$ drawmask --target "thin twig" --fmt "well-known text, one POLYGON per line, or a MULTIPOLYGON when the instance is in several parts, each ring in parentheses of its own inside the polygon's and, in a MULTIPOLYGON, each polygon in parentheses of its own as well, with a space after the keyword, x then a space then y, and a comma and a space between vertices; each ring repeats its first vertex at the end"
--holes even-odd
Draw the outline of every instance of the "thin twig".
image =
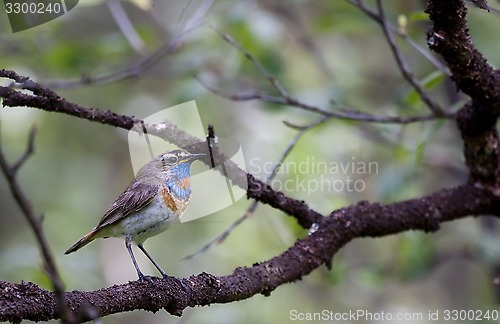
POLYGON ((71 80, 41 81, 42 85, 47 88, 58 89, 70 89, 85 85, 97 85, 110 83, 129 78, 136 77, 148 70, 155 65, 162 59, 167 56, 176 53, 179 49, 180 43, 176 41, 170 41, 159 48, 150 55, 143 59, 122 69, 117 70, 107 74, 95 77, 85 75, 80 78, 71 80))
MULTIPOLYGON (((234 222, 223 232, 200 249, 197 251, 183 258, 184 260, 193 258, 204 253, 216 244, 220 244, 224 242, 226 238, 230 235, 232 231, 244 221, 252 216, 258 207, 258 201, 254 200, 243 215, 234 222)), ((305 132, 310 129, 323 123, 329 119, 328 117, 321 117, 308 125, 300 128, 297 126, 293 127, 300 130, 292 139, 286 148, 268 176, 265 182, 267 184, 274 179, 284 162, 305 132)), ((285 125, 290 126, 290 123, 284 121, 285 125)))
POLYGON ((216 144, 216 139, 213 125, 208 125, 208 134, 206 137, 207 144, 209 153, 210 155, 211 167, 215 169, 215 165, 213 153, 213 145, 216 144))
MULTIPOLYGON (((325 110, 316 106, 304 103, 295 98, 291 97, 278 80, 268 72, 262 64, 249 52, 227 34, 221 32, 213 28, 221 37, 224 40, 237 49, 249 60, 254 64, 261 73, 277 91, 280 96, 275 96, 259 92, 254 92, 246 94, 227 94, 214 88, 203 82, 200 78, 196 77, 200 84, 213 93, 224 98, 235 101, 259 100, 265 102, 289 106, 298 108, 326 116, 335 118, 367 122, 388 123, 405 124, 442 118, 454 118, 454 113, 443 112, 427 95, 419 83, 413 76, 407 66, 403 74, 410 78, 410 83, 416 85, 417 92, 421 89, 419 93, 424 101, 430 106, 433 113, 428 115, 407 117, 393 116, 379 116, 366 113, 356 112, 353 109, 341 111, 343 112, 325 110)), ((405 64, 404 60, 400 61, 405 64)), ((396 47, 397 54, 399 54, 396 47)))
POLYGON ((319 114, 327 117, 347 120, 351 120, 363 122, 386 123, 391 124, 408 124, 416 122, 428 121, 445 118, 449 119, 454 118, 455 114, 454 112, 448 112, 438 116, 434 113, 425 115, 404 117, 398 116, 376 115, 357 111, 353 109, 345 109, 342 111, 329 111, 313 105, 302 102, 294 98, 288 97, 278 97, 259 92, 255 92, 244 94, 227 94, 209 85, 199 78, 197 78, 200 84, 209 91, 223 98, 233 101, 241 101, 258 100, 265 102, 293 107, 319 114))
POLYGON ((332 117, 328 116, 324 116, 306 125, 299 125, 289 122, 291 121, 285 120, 284 119, 283 124, 288 127, 296 130, 303 131, 321 124, 325 122, 332 117))
POLYGON ((131 22, 120 1, 118 0, 107 0, 106 3, 110 12, 112 16, 119 28, 121 32, 124 36, 130 45, 136 52, 141 53, 145 52, 145 47, 144 43, 137 32, 135 28, 131 22))
MULTIPOLYGON (((448 68, 444 65, 434 56, 426 49, 421 46, 416 42, 409 37, 406 33, 402 33, 398 28, 389 24, 386 20, 386 23, 389 27, 392 33, 400 37, 404 40, 432 64, 439 70, 447 76, 451 76, 451 73, 448 68)), ((373 9, 366 5, 360 0, 346 0, 347 2, 356 7, 367 16, 382 26, 383 20, 377 12, 373 9)))
MULTIPOLYGON (((30 132, 28 136, 28 142, 27 147, 25 151, 15 164, 13 164, 11 168, 15 176, 19 169, 27 160, 34 152, 34 139, 36 135, 37 131, 37 130, 36 126, 33 126, 30 130, 30 132)), ((0 146, 0 152, 1 150, 1 144, 0 146)))
MULTIPOLYGON (((245 213, 244 215, 239 218, 234 222, 223 232, 215 238, 202 247, 202 248, 195 252, 181 259, 184 260, 189 260, 194 258, 204 253, 214 246, 214 245, 223 243, 224 241, 231 232, 246 219, 248 218, 245 213)), ((257 205, 257 201, 253 201, 249 209, 253 207, 254 205, 254 211, 257 205)), ((248 209, 247 212, 248 214, 248 209)))
POLYGON ((147 130, 146 126, 143 119, 142 121, 141 119, 142 132, 145 137, 147 145, 149 150, 151 160, 152 158, 153 160, 155 156, 153 151, 147 130))
POLYGON ((277 79, 269 73, 261 63, 252 55, 238 43, 229 35, 221 32, 216 29, 217 28, 212 27, 212 29, 220 35, 223 40, 224 40, 244 54, 246 58, 250 60, 257 68, 266 78, 271 85, 277 90, 281 97, 289 97, 287 92, 277 79))
POLYGON ((187 12, 193 1, 194 0, 188 0, 185 5, 181 10, 181 12, 178 18, 175 29, 176 29, 176 32, 174 33, 178 34, 181 33, 182 30, 184 30, 187 23, 186 16, 187 16, 187 12))
POLYGON ((30 201, 19 185, 16 177, 20 168, 34 152, 34 141, 36 133, 36 128, 32 126, 28 139, 27 148, 21 157, 14 163, 11 166, 6 159, 1 144, 0 147, 0 167, 8 183, 12 194, 15 200, 21 209, 23 213, 34 233, 41 252, 44 265, 44 269, 48 276, 52 284, 58 304, 59 311, 61 315, 61 319, 63 323, 72 323, 73 319, 67 304, 65 297, 65 293, 64 286, 59 274, 42 226, 43 215, 37 216, 30 201))
POLYGON ((443 115, 444 111, 439 106, 436 102, 434 102, 421 84, 418 80, 413 74, 404 58, 396 44, 396 43, 386 19, 383 7, 381 0, 376 1, 380 17, 382 21, 381 25, 383 29, 386 38, 391 50, 396 60, 398 66, 402 75, 406 79, 419 95, 422 100, 429 108, 433 113, 439 116, 443 115))
POLYGON ((212 6, 215 0, 204 0, 198 7, 198 8, 195 12, 192 17, 186 24, 181 34, 185 35, 193 30, 198 27, 202 25, 203 18, 205 17, 212 6))
MULTIPOLYGON (((93 77, 87 74, 77 79, 71 80, 47 81, 39 82, 45 87, 55 89, 69 89, 85 85, 97 85, 110 83, 129 78, 137 77, 154 66, 160 61, 167 56, 177 53, 183 43, 184 39, 197 28, 202 25, 202 19, 206 14, 213 3, 213 0, 205 0, 196 11, 193 18, 184 25, 180 24, 183 28, 179 28, 177 32, 173 34, 170 40, 160 47, 150 55, 131 65, 104 75, 93 77)), ((184 11, 181 15, 185 15, 184 11)))

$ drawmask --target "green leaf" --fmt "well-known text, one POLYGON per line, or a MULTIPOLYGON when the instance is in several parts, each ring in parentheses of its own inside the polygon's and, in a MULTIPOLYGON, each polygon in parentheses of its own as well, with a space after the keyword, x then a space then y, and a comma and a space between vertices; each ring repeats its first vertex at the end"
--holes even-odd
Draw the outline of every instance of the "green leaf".
POLYGON ((417 11, 408 15, 411 24, 412 23, 420 21, 425 21, 429 20, 429 15, 426 13, 422 11, 417 11))
MULTIPOLYGON (((438 70, 433 72, 424 78, 421 82, 424 89, 429 90, 435 87, 441 83, 442 83, 445 77, 443 73, 438 70)), ((409 93, 404 99, 404 102, 408 104, 408 105, 415 106, 421 102, 421 100, 420 96, 416 91, 415 89, 412 89, 409 93)))

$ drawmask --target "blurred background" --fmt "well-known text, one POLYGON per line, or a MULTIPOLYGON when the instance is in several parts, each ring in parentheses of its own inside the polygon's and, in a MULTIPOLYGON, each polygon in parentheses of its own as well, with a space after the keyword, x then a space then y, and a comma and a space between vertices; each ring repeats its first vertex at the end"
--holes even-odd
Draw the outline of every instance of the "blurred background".
MULTIPOLYGON (((214 29, 227 34, 254 56, 296 99, 332 111, 344 106, 378 115, 407 116, 428 114, 428 109, 401 76, 379 24, 347 1, 209 1, 171 2, 156 0, 105 1, 83 0, 66 15, 35 28, 12 34, 5 11, 0 11, 0 68, 12 69, 54 89, 60 95, 73 103, 143 118, 169 107, 196 99, 202 125, 214 124, 217 135, 240 143, 249 171, 264 179, 298 131, 284 125, 283 121, 306 126, 319 116, 300 109, 257 101, 229 101, 207 90, 203 84, 227 94, 276 93, 263 75, 242 53, 222 39, 214 29), (131 77, 87 84, 82 82, 129 68, 143 61, 154 61, 150 68, 134 70, 131 77), (167 46, 168 53, 155 62, 153 54, 167 46)), ((138 311, 105 317, 103 323, 288 323, 294 314, 327 310, 339 313, 360 310, 369 312, 422 313, 425 324, 429 310, 498 310, 500 287, 493 282, 500 270, 499 220, 482 216, 444 224, 437 233, 409 232, 378 239, 359 239, 350 243, 335 256, 331 272, 323 266, 296 283, 281 286, 268 297, 259 295, 245 301, 186 310, 181 320, 163 311, 154 314, 138 311)), ((134 177, 126 131, 59 114, 28 108, 0 108, 0 145, 12 162, 24 152, 30 127, 37 125, 36 152, 19 172, 19 179, 37 211, 45 216, 44 228, 67 290, 93 290, 138 279, 122 239, 98 240, 72 255, 63 255, 67 248, 96 225, 103 213, 134 177)), ((296 145, 272 185, 326 215, 335 209, 364 200, 389 203, 421 196, 466 181, 461 139, 452 120, 438 120, 406 125, 362 123, 332 119, 309 130, 296 145), (357 167, 372 165, 365 173, 357 167), (349 191, 348 182, 360 185, 349 191)), ((191 260, 181 259, 201 248, 244 213, 251 203, 244 197, 228 207, 201 219, 181 224, 146 242, 145 247, 171 276, 184 277, 204 271, 217 275, 230 274, 237 266, 250 266, 279 254, 308 233, 291 218, 267 206, 259 206, 253 217, 238 227, 224 243, 191 260)), ((34 236, 9 192, 5 179, 0 176, 0 280, 14 282, 31 281, 49 290, 50 284, 41 267, 41 259, 34 236)), ((456 111, 465 100, 437 67, 400 37, 396 41, 416 77, 425 85, 432 97, 448 111, 456 111)), ((425 1, 383 1, 388 21, 401 33, 426 50, 427 15, 423 12, 425 1)), ((495 41, 500 25, 500 17, 470 6, 468 19, 474 42, 493 66, 500 66, 499 43, 495 41)), ((156 270, 140 252, 136 253, 142 271, 157 276, 156 270)), ((193 164, 194 173, 203 171, 207 167, 193 164)), ((375 2, 367 1, 367 6, 375 9, 375 2)), ((355 323, 376 323, 365 319, 355 323)))

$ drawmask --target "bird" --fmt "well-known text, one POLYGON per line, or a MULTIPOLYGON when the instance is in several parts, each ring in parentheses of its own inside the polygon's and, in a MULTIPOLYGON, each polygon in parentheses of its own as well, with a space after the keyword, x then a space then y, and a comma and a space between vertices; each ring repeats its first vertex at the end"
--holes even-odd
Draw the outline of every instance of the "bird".
POLYGON ((145 240, 166 230, 178 221, 187 208, 191 198, 190 167, 195 160, 202 158, 206 154, 192 154, 184 150, 178 149, 162 153, 140 169, 135 178, 120 196, 113 202, 97 225, 87 234, 70 247, 64 254, 69 254, 80 249, 98 238, 119 237, 125 237, 125 244, 140 281, 152 280, 141 272, 132 250, 131 244, 133 241, 153 264, 164 278, 170 277, 151 256, 145 249, 143 245, 145 240))

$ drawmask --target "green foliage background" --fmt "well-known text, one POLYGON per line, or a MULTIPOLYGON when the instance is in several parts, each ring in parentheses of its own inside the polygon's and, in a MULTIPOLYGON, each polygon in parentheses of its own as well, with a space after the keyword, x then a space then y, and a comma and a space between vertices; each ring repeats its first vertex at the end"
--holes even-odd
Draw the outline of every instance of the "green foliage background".
MULTIPOLYGON (((273 92, 271 85, 243 55, 220 38, 209 26, 229 34, 255 56, 295 97, 328 110, 337 109, 331 101, 375 114, 402 115, 427 114, 426 108, 401 76, 379 26, 347 2, 339 1, 216 1, 202 24, 184 40, 180 50, 137 77, 108 84, 55 90, 62 96, 77 104, 142 117, 171 106, 195 99, 205 122, 214 124, 219 136, 229 137, 241 143, 247 160, 276 161, 296 132, 282 124, 283 120, 305 125, 316 118, 314 114, 294 108, 253 101, 231 102, 210 93, 192 76, 196 75, 224 93, 273 92), (287 9, 299 16, 302 25, 287 18, 287 9), (315 46, 304 44, 305 33, 315 46)), ((493 284, 493 269, 500 259, 498 222, 482 218, 444 224, 437 234, 410 232, 379 239, 361 239, 350 243, 335 256, 332 272, 323 267, 296 283, 280 287, 269 297, 257 296, 242 302, 186 310, 183 323, 289 323, 291 310, 306 312, 365 310, 370 312, 417 313, 448 309, 498 309, 499 288, 493 284)), ((28 108, 0 109, 0 143, 12 161, 23 152, 30 127, 34 124, 39 130, 36 140, 36 153, 20 172, 20 180, 38 212, 45 214, 45 231, 68 290, 92 290, 137 278, 121 239, 100 240, 67 257, 62 253, 97 223, 104 211, 133 178, 125 131, 61 115, 28 108)), ((331 120, 305 134, 287 161, 297 163, 308 159, 339 162, 354 161, 377 162, 378 173, 369 175, 280 173, 274 186, 287 181, 315 181, 324 176, 333 180, 362 179, 367 187, 362 192, 285 190, 288 195, 305 200, 311 207, 325 214, 337 208, 363 200, 389 202, 422 196, 437 189, 466 181, 460 137, 452 121, 436 121, 406 125, 383 125, 331 120)), ((168 41, 185 3, 155 0, 122 2, 147 49, 143 55, 133 51, 102 1, 83 1, 65 16, 39 27, 12 34, 5 13, 0 11, 0 68, 12 69, 41 82, 102 75, 133 64, 168 41)), ((213 215, 178 226, 146 242, 152 254, 168 273, 181 277, 205 271, 218 275, 228 274, 236 267, 263 261, 282 252, 306 233, 290 218, 266 206, 260 206, 252 219, 242 225, 222 244, 194 260, 180 261, 217 235, 245 211, 250 202, 245 199, 213 215)), ((2 178, 0 184, 0 280, 15 282, 32 281, 47 289, 51 287, 43 272, 36 242, 2 178)), ((408 44, 397 40, 413 71, 446 110, 456 109, 465 98, 457 97, 454 86, 408 44)), ((408 35, 426 49, 425 33, 429 24, 421 1, 384 1, 388 17, 394 25, 406 18, 408 35)), ((474 41, 493 66, 499 66, 497 34, 500 18, 471 7, 469 21, 474 41)), ((103 323, 176 323, 180 320, 163 312, 155 314, 139 311, 104 318, 103 323)), ((142 270, 156 276, 155 269, 138 253, 142 270)))

